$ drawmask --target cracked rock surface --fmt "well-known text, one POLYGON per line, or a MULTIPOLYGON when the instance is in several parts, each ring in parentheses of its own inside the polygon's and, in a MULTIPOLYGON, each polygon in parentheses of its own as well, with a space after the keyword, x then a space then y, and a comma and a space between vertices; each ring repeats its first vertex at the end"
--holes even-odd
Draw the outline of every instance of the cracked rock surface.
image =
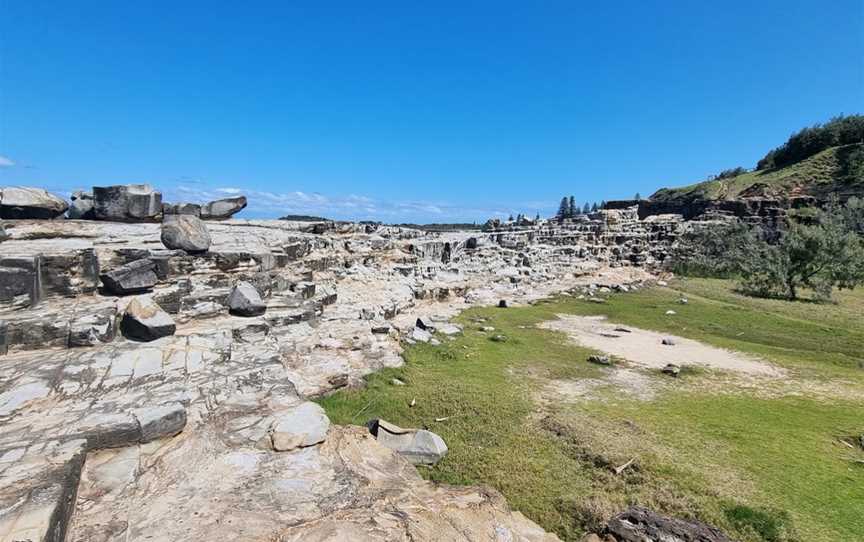
MULTIPOLYGON (((364 427, 335 427, 310 399, 346 386, 360 385, 368 373, 402 364, 401 341, 417 335, 417 318, 447 333, 459 333, 446 320, 467 307, 506 300, 515 306, 584 284, 621 285, 652 279, 608 233, 619 221, 583 230, 429 234, 411 229, 349 224, 230 220, 208 223, 210 249, 198 254, 163 247, 160 224, 56 220, 8 220, 0 261, 0 542, 32 540, 116 541, 279 540, 557 540, 510 507, 499 494, 487 488, 438 486, 423 480, 406 458, 379 443, 364 427), (131 341, 121 333, 125 316, 134 311, 173 324, 173 334, 155 333, 148 342, 131 341), (129 266, 147 276, 129 278, 131 290, 149 289, 144 298, 119 296, 100 285, 100 275, 129 266), (241 317, 231 313, 230 294, 237 283, 249 283, 266 310, 241 317)), ((140 194, 115 193, 117 214, 148 212, 157 198, 145 190, 140 194)), ((654 226, 626 223, 629 233, 619 239, 630 248, 648 239, 654 226)))

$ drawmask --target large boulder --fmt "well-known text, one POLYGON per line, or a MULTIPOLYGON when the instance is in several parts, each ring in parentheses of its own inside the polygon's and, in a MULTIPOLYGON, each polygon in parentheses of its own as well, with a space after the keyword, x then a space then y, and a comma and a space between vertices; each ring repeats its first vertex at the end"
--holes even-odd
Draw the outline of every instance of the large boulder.
POLYGON ((239 316, 257 316, 263 314, 266 309, 266 305, 262 299, 257 289, 251 284, 247 282, 239 282, 234 287, 230 293, 228 300, 229 309, 230 313, 239 316))
POLYGON ((121 331, 126 338, 133 340, 147 342, 175 334, 176 328, 175 321, 149 296, 137 296, 131 300, 124 311, 120 326, 121 331))
POLYGON ((176 203, 178 204, 163 203, 163 216, 176 215, 188 215, 200 217, 201 211, 201 205, 190 203, 176 203))
POLYGON ((279 451, 289 451, 297 448, 315 445, 324 441, 330 426, 330 422, 323 408, 312 402, 304 402, 298 406, 279 414, 269 428, 269 433, 273 450, 279 451))
POLYGON ((71 194, 71 204, 67 212, 67 218, 72 219, 90 220, 94 218, 94 201, 93 194, 89 192, 76 191, 71 194))
POLYGON ((729 538, 717 529, 706 524, 695 521, 687 521, 663 516, 645 508, 633 506, 609 520, 606 529, 607 533, 613 535, 618 542, 667 542, 732 542, 729 538))
POLYGON ((448 449, 442 438, 429 430, 405 429, 380 419, 373 422, 371 429, 379 443, 401 455, 414 465, 431 465, 437 463, 447 454, 448 449))
POLYGON ((107 272, 100 274, 100 279, 108 293, 116 295, 125 295, 144 292, 153 288, 158 280, 156 273, 156 263, 147 258, 143 258, 129 263, 107 272))
POLYGON ((201 218, 211 220, 227 219, 243 209, 247 206, 247 200, 245 196, 237 196, 239 197, 228 198, 212 201, 202 206, 201 211, 201 218))
POLYGON ((94 219, 127 222, 143 222, 156 220, 162 212, 162 194, 154 190, 150 185, 142 184, 132 184, 93 188, 94 207, 94 219))
POLYGON ((161 241, 167 248, 183 250, 189 253, 196 253, 205 252, 210 248, 211 238, 206 226, 198 217, 184 214, 165 215, 161 230, 161 241))
POLYGON ((25 187, 2 187, 0 191, 0 218, 13 219, 53 219, 61 216, 66 212, 68 205, 64 200, 42 189, 25 187))

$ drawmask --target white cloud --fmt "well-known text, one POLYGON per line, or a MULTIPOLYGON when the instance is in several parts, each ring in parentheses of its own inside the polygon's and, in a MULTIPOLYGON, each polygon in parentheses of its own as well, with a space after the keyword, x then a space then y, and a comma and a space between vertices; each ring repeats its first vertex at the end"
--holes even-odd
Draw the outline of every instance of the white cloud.
POLYGON ((11 167, 15 165, 14 161, 4 156, 0 155, 0 167, 11 167))

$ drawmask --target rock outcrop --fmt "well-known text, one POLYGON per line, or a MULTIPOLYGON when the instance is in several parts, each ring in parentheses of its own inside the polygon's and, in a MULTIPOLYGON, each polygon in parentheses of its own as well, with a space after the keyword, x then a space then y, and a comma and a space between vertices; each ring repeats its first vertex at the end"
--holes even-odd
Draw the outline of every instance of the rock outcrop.
POLYGON ((71 204, 67 212, 67 218, 81 220, 90 220, 95 218, 94 213, 94 199, 92 193, 81 191, 74 191, 71 196, 71 204))
POLYGON ((93 214, 95 219, 100 220, 127 222, 142 222, 158 220, 162 212, 162 196, 160 192, 154 190, 150 185, 142 184, 129 184, 93 188, 93 214))
POLYGON ((229 218, 244 209, 247 205, 247 200, 245 196, 240 196, 236 197, 228 198, 213 201, 206 204, 201 207, 200 215, 202 219, 209 220, 220 220, 229 218))
POLYGON ((64 200, 42 189, 25 187, 0 187, 0 218, 11 219, 52 219, 60 217, 66 212, 68 205, 64 200))
POLYGON ((149 291, 155 286, 158 280, 155 263, 150 258, 142 258, 101 274, 99 278, 107 291, 115 295, 127 295, 149 291))
POLYGON ((182 214, 164 216, 161 231, 161 242, 169 249, 183 250, 192 254, 205 252, 210 248, 211 240, 209 232, 205 224, 197 216, 182 214))
POLYGON ((610 520, 607 525, 606 531, 613 536, 617 542, 644 542, 648 541, 667 542, 730 542, 732 541, 717 529, 703 523, 676 519, 663 516, 645 508, 634 506, 619 514, 610 520))

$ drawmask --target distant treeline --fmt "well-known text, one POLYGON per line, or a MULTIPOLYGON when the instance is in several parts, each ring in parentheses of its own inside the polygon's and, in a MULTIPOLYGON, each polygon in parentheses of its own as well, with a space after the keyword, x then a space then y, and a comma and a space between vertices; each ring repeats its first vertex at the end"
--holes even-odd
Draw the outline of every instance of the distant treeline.
POLYGON ((779 168, 793 164, 816 154, 828 148, 832 147, 857 143, 864 143, 864 115, 837 116, 824 124, 819 124, 805 128, 794 134, 782 145, 768 152, 757 164, 757 170, 765 170, 779 168))
MULTIPOLYGON (((558 212, 556 214, 556 218, 560 220, 567 218, 572 218, 580 214, 586 214, 597 211, 605 207, 606 203, 605 201, 591 203, 587 202, 580 208, 573 195, 562 198, 560 203, 558 212)), ((637 193, 635 197, 636 200, 640 200, 641 196, 637 193)))
POLYGON ((287 216, 280 217, 279 220, 293 221, 306 222, 326 222, 331 220, 325 218, 307 215, 285 215, 287 216))

